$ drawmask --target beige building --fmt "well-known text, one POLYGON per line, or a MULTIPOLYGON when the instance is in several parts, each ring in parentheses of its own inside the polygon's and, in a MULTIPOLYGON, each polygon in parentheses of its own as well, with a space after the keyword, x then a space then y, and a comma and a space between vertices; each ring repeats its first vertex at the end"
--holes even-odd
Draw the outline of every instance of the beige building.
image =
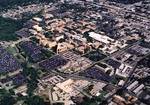
POLYGON ((42 27, 37 26, 39 25, 34 25, 33 28, 34 29, 38 31, 42 31, 42 27))
POLYGON ((77 21, 77 24, 79 24, 83 26, 88 25, 89 25, 89 23, 84 21, 77 21))
POLYGON ((46 19, 53 17, 55 17, 51 14, 43 14, 42 16, 46 19))
POLYGON ((96 68, 102 71, 102 72, 106 72, 111 68, 103 68, 98 65, 95 65, 95 69, 96 68))
POLYGON ((40 44, 44 46, 46 46, 46 45, 50 47, 50 48, 56 46, 57 42, 56 44, 56 41, 52 42, 45 40, 40 40, 39 43, 40 44))
POLYGON ((27 86, 21 86, 16 89, 14 89, 15 94, 20 93, 23 95, 27 95, 26 90, 27 92, 27 86))
POLYGON ((38 33, 34 36, 38 39, 45 39, 45 36, 42 34, 38 33))
POLYGON ((45 28, 50 29, 52 29, 53 30, 58 27, 62 26, 67 23, 60 19, 55 19, 51 21, 46 21, 46 25, 47 24, 49 25, 45 28), (51 24, 50 25, 50 23, 51 23, 51 24))
POLYGON ((74 47, 74 45, 72 45, 66 42, 62 42, 63 45, 67 46, 67 49, 73 49, 74 47))
POLYGON ((99 93, 99 88, 98 88, 95 86, 93 86, 93 88, 90 92, 90 94, 94 96, 98 93, 99 93))
POLYGON ((99 42, 96 42, 92 44, 92 48, 93 47, 96 49, 101 45, 103 44, 99 42))
POLYGON ((37 31, 32 29, 29 29, 30 33, 35 35, 36 33, 37 35, 37 31))
POLYGON ((73 82, 73 80, 72 79, 68 79, 68 80, 62 83, 59 83, 55 85, 57 86, 53 88, 56 92, 59 88, 60 89, 64 92, 69 93, 73 91, 74 90, 67 85, 71 85, 73 82))
POLYGON ((58 43, 56 51, 57 54, 66 50, 67 50, 67 46, 61 43, 58 43))
POLYGON ((52 35, 52 39, 56 41, 60 41, 59 40, 64 38, 64 35, 62 34, 57 34, 53 36, 52 35))

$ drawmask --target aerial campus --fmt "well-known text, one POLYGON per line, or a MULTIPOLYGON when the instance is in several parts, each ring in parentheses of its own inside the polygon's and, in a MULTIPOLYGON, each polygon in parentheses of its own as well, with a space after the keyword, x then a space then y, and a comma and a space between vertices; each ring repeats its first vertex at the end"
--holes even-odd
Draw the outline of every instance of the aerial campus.
POLYGON ((0 0, 1 4, 0 5, 0 105, 150 105, 150 0, 19 0, 21 1, 16 0, 10 1, 0 0))

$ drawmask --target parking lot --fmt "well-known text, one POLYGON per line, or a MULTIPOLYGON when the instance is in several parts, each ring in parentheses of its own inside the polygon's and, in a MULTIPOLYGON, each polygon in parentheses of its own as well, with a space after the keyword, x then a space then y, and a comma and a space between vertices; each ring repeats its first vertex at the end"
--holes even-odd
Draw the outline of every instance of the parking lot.
POLYGON ((14 33, 21 37, 27 37, 31 35, 28 33, 28 29, 27 28, 23 28, 25 29, 22 29, 14 33))
MULTIPOLYGON (((136 45, 131 48, 127 50, 127 52, 133 54, 137 56, 143 56, 150 52, 150 49, 148 48, 143 47, 139 45, 136 45)), ((147 45, 146 47, 148 47, 147 45)), ((142 43, 142 45, 143 45, 143 44, 142 43)))
POLYGON ((22 45, 25 49, 31 56, 35 61, 41 60, 43 57, 43 56, 39 54, 41 52, 42 48, 34 43, 30 41, 24 41, 26 42, 22 42, 22 45))
POLYGON ((44 61, 40 63, 39 62, 39 66, 46 68, 50 70, 56 69, 58 67, 65 65, 68 61, 60 56, 58 55, 56 56, 55 56, 44 61))
POLYGON ((2 72, 3 73, 9 71, 7 72, 11 71, 15 71, 22 68, 20 62, 16 60, 14 56, 6 49, 2 48, 0 48, 0 72, 2 72))
POLYGON ((64 52, 60 55, 66 59, 73 61, 77 60, 77 59, 81 56, 74 53, 75 52, 69 51, 68 50, 64 52))
POLYGON ((53 84, 54 85, 59 82, 63 80, 64 80, 64 78, 58 75, 57 76, 49 77, 51 78, 44 79, 44 82, 47 84, 51 84, 49 85, 53 84))
POLYGON ((5 83, 9 81, 13 81, 11 82, 15 85, 20 85, 24 83, 27 83, 28 81, 28 80, 22 73, 18 73, 18 74, 12 76, 8 78, 7 79, 6 81, 2 81, 0 82, 5 83))
POLYGON ((112 59, 109 59, 105 61, 115 69, 119 67, 121 64, 121 63, 112 59))
POLYGON ((101 71, 94 67, 92 68, 91 68, 83 72, 82 75, 86 77, 91 78, 102 80, 107 81, 109 82, 113 80, 113 77, 112 77, 105 73, 101 71))
POLYGON ((91 60, 94 61, 98 61, 106 57, 107 56, 101 53, 97 53, 91 54, 93 53, 85 55, 87 57, 91 60))

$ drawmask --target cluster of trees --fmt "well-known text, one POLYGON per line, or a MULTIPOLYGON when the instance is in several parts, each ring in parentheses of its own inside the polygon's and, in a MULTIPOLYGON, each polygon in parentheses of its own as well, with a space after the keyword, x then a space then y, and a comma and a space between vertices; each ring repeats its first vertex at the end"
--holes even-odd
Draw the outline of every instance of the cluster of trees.
POLYGON ((78 4, 69 4, 65 3, 61 5, 61 9, 66 10, 71 9, 69 10, 74 9, 74 12, 86 12, 87 10, 87 8, 82 7, 78 4))
POLYGON ((30 68, 28 67, 26 62, 23 62, 22 65, 23 69, 23 73, 25 76, 29 76, 30 78, 30 80, 28 82, 28 91, 26 91, 30 94, 28 95, 32 95, 32 93, 36 88, 37 86, 36 79, 39 79, 38 70, 35 69, 31 67, 30 68))
POLYGON ((54 53, 51 52, 47 50, 43 49, 42 48, 41 53, 42 55, 48 57, 48 58, 54 56, 54 53))
POLYGON ((142 59, 142 60, 138 62, 138 65, 150 68, 150 62, 149 64, 150 60, 150 55, 148 56, 147 57, 142 59))
POLYGON ((92 90, 94 85, 89 85, 91 86, 87 86, 89 87, 83 90, 87 93, 88 93, 92 90))
POLYGON ((18 45, 17 43, 16 45, 18 49, 20 54, 26 59, 28 59, 29 62, 36 63, 40 61, 34 61, 34 60, 28 52, 26 51, 21 43, 21 41, 18 45))
POLYGON ((15 20, 8 18, 4 18, 0 16, 0 31, 1 29, 0 36, 0 40, 7 41, 11 41, 9 40, 15 41, 19 39, 17 37, 14 33, 14 32, 22 28, 23 27, 23 23, 27 22, 26 21, 26 19, 19 20, 15 20))
POLYGON ((0 0, 1 4, 0 2, 0 8, 3 9, 8 9, 15 8, 15 6, 24 6, 32 4, 43 3, 48 3, 53 2, 53 3, 59 0, 0 0))
POLYGON ((84 98, 83 96, 83 100, 85 100, 81 103, 76 102, 73 98, 75 97, 72 97, 72 99, 76 104, 77 105, 99 105, 95 102, 98 101, 94 98, 91 98, 90 100, 90 98, 85 96, 84 98))
POLYGON ((36 38, 36 37, 32 37, 29 39, 36 43, 39 43, 39 39, 36 38))
POLYGON ((39 96, 32 96, 34 97, 30 97, 25 100, 23 105, 50 105, 50 103, 48 102, 44 102, 43 98, 42 98, 39 96))
POLYGON ((14 97, 11 97, 13 96, 4 89, 0 89, 0 105, 12 105, 17 103, 17 99, 16 101, 14 97))

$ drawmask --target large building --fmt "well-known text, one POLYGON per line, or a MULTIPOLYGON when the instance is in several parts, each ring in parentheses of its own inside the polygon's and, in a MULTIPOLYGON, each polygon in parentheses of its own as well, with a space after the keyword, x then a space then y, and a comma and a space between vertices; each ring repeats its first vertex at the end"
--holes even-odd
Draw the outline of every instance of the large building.
POLYGON ((38 31, 42 31, 42 27, 37 26, 39 25, 34 25, 33 28, 34 29, 38 31))
POLYGON ((51 47, 49 48, 56 46, 57 43, 55 42, 57 41, 51 42, 47 40, 40 40, 39 43, 41 45, 51 47))
POLYGON ((67 46, 61 43, 58 43, 56 51, 57 54, 66 50, 67 50, 67 46))
POLYGON ((144 88, 144 84, 142 84, 136 88, 133 92, 136 94, 137 93, 142 89, 144 88))
POLYGON ((67 85, 71 85, 73 82, 73 80, 72 79, 68 79, 68 80, 62 83, 60 83, 56 84, 56 87, 54 87, 54 90, 56 90, 60 89, 64 92, 68 93, 73 91, 74 90, 67 85))
POLYGON ((62 34, 57 34, 53 36, 52 39, 56 41, 60 41, 59 40, 64 38, 64 35, 62 34))
POLYGON ((72 34, 72 39, 80 43, 85 43, 87 41, 86 38, 83 38, 79 36, 73 35, 72 34))
POLYGON ((90 37, 96 40, 97 41, 107 44, 111 42, 112 41, 114 41, 114 39, 110 38, 111 37, 101 35, 93 32, 89 32, 89 37, 90 37))
POLYGON ((135 81, 126 88, 129 90, 131 89, 138 84, 138 81, 135 81))
POLYGON ((112 68, 107 67, 105 68, 104 68, 98 65, 95 65, 95 69, 96 68, 102 71, 102 72, 106 72, 112 68))

